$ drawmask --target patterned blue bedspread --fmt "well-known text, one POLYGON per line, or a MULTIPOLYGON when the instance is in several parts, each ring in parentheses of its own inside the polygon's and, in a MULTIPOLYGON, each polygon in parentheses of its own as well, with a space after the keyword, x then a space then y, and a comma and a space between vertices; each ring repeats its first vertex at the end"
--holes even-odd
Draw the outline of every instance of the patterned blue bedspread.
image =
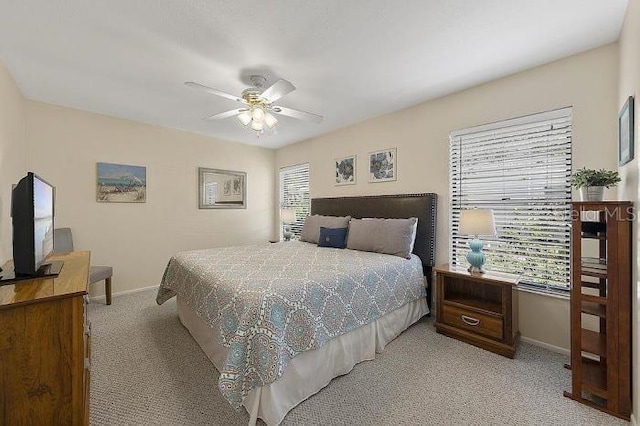
POLYGON ((418 257, 414 255, 409 260, 394 256, 344 249, 321 248, 309 243, 291 241, 285 243, 232 247, 183 252, 172 257, 165 271, 156 299, 159 305, 177 294, 211 327, 219 327, 223 345, 229 348, 227 359, 219 379, 219 388, 233 407, 238 408, 251 389, 272 383, 279 378, 292 358, 305 351, 319 348, 332 338, 349 332, 425 295, 422 266, 418 257))

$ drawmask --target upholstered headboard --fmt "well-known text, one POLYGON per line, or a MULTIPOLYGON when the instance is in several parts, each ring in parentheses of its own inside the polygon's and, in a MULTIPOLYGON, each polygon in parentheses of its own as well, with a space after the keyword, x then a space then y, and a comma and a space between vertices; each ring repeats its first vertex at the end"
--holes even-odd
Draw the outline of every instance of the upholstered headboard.
POLYGON ((315 198, 311 200, 311 214, 338 216, 345 216, 349 215, 355 218, 371 217, 384 218, 401 218, 418 217, 418 222, 416 238, 413 253, 420 257, 423 265, 424 273, 428 280, 428 302, 431 307, 432 269, 435 264, 436 209, 437 205, 437 195, 433 193, 424 193, 422 194, 411 194, 324 198, 315 198))

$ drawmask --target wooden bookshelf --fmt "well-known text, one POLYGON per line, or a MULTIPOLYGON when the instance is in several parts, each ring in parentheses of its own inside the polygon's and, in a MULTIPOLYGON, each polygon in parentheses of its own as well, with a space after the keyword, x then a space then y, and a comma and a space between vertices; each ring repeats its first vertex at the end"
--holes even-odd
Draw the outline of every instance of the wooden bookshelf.
POLYGON ((631 298, 631 218, 633 206, 631 202, 573 202, 572 207, 572 243, 571 300, 571 355, 572 385, 571 392, 564 392, 566 396, 584 404, 629 421, 631 406, 631 324, 630 320, 631 298), (590 321, 592 329, 594 323, 598 325, 597 330, 587 329, 583 323, 583 316, 593 316, 597 321, 590 321), (587 240, 595 240, 596 247, 587 247, 587 240), (589 249, 597 251, 597 257, 593 257, 589 249))

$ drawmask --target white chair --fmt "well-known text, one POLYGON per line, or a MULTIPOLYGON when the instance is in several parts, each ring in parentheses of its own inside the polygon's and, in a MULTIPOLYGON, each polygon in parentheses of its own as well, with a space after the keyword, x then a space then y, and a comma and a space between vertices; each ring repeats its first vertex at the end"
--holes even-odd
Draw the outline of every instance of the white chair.
MULTIPOLYGON (((109 266, 90 266, 89 277, 89 284, 105 280, 105 288, 106 304, 111 305, 111 295, 112 291, 111 280, 113 272, 113 268, 109 266)), ((70 228, 58 228, 54 230, 54 252, 61 253, 71 252, 74 251, 72 233, 70 228)))

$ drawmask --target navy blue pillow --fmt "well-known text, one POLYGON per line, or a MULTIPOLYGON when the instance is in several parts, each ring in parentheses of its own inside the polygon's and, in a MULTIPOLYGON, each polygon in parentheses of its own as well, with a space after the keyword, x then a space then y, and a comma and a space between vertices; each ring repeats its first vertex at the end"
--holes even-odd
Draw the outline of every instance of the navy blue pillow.
POLYGON ((332 228, 320 227, 320 232, 318 242, 318 247, 330 247, 344 249, 346 246, 346 242, 347 232, 348 228, 332 228))

